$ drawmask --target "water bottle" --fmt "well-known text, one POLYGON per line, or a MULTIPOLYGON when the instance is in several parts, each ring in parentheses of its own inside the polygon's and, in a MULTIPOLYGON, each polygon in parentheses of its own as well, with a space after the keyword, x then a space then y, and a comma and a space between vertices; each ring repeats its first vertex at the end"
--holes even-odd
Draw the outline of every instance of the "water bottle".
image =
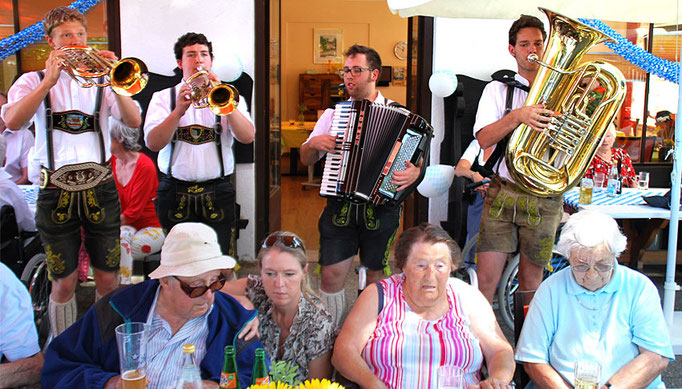
POLYGON ((196 364, 195 354, 195 348, 194 344, 185 344, 183 347, 182 368, 180 377, 176 385, 176 389, 202 389, 203 386, 200 371, 196 364))
POLYGON ((616 166, 613 166, 609 175, 606 191, 606 195, 610 197, 614 197, 618 195, 620 191, 619 188, 621 184, 616 166))

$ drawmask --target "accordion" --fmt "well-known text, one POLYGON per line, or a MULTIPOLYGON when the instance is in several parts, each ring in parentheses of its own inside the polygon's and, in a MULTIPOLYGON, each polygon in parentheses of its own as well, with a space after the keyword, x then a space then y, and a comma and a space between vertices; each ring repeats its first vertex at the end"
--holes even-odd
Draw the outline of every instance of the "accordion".
MULTIPOLYGON (((336 137, 335 153, 327 153, 319 195, 337 197, 356 202, 370 202, 376 205, 389 203, 394 204, 404 200, 414 189, 418 183, 397 192, 397 186, 391 183, 394 172, 404 170, 407 160, 416 165, 429 148, 433 129, 424 119, 401 106, 373 103, 368 100, 342 102, 336 105, 333 118, 331 134, 336 137)), ((428 160, 422 165, 427 166, 428 160)))

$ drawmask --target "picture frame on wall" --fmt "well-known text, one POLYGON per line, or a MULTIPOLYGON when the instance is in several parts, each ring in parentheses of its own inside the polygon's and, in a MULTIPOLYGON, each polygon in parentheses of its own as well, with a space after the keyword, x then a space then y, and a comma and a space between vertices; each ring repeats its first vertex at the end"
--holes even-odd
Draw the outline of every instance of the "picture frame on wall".
POLYGON ((343 62, 343 29, 318 28, 314 28, 314 56, 313 63, 318 64, 326 64, 330 63, 335 64, 339 64, 343 62))
POLYGON ((405 79, 405 68, 403 67, 393 67, 393 85, 405 85, 406 80, 405 79))

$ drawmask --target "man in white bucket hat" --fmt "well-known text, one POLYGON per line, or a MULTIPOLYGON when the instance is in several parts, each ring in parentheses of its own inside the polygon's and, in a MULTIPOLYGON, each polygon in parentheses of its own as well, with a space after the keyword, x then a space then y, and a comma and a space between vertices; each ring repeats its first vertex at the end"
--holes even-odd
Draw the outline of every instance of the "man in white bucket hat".
POLYGON ((203 379, 214 382, 205 382, 204 387, 213 387, 220 379, 225 345, 235 345, 237 352, 237 360, 240 382, 250 382, 255 349, 263 346, 258 338, 246 339, 250 333, 242 338, 243 328, 252 327, 257 312, 244 309, 233 297, 219 291, 230 276, 236 263, 233 258, 222 254, 215 231, 203 223, 182 223, 173 227, 167 236, 162 247, 160 266, 150 274, 151 280, 130 286, 122 286, 100 300, 80 319, 51 343, 47 352, 41 382, 46 387, 118 387, 120 379, 119 361, 114 328, 125 322, 144 322, 148 324, 147 359, 146 376, 149 388, 174 387, 181 371, 182 346, 190 342, 196 346, 195 356, 203 379))

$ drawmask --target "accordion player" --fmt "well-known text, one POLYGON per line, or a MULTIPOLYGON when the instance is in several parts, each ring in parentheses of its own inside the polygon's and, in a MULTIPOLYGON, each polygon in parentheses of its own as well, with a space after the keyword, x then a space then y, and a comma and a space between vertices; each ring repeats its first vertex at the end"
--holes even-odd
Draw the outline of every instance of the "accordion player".
POLYGON ((331 133, 336 139, 335 153, 327 153, 319 195, 337 197, 356 202, 370 202, 376 205, 385 204, 395 204, 404 200, 416 187, 420 180, 399 192, 396 185, 392 183, 393 172, 405 170, 405 162, 409 161, 416 165, 421 158, 428 156, 433 129, 423 118, 396 104, 384 105, 365 100, 339 102, 335 107, 331 133))

